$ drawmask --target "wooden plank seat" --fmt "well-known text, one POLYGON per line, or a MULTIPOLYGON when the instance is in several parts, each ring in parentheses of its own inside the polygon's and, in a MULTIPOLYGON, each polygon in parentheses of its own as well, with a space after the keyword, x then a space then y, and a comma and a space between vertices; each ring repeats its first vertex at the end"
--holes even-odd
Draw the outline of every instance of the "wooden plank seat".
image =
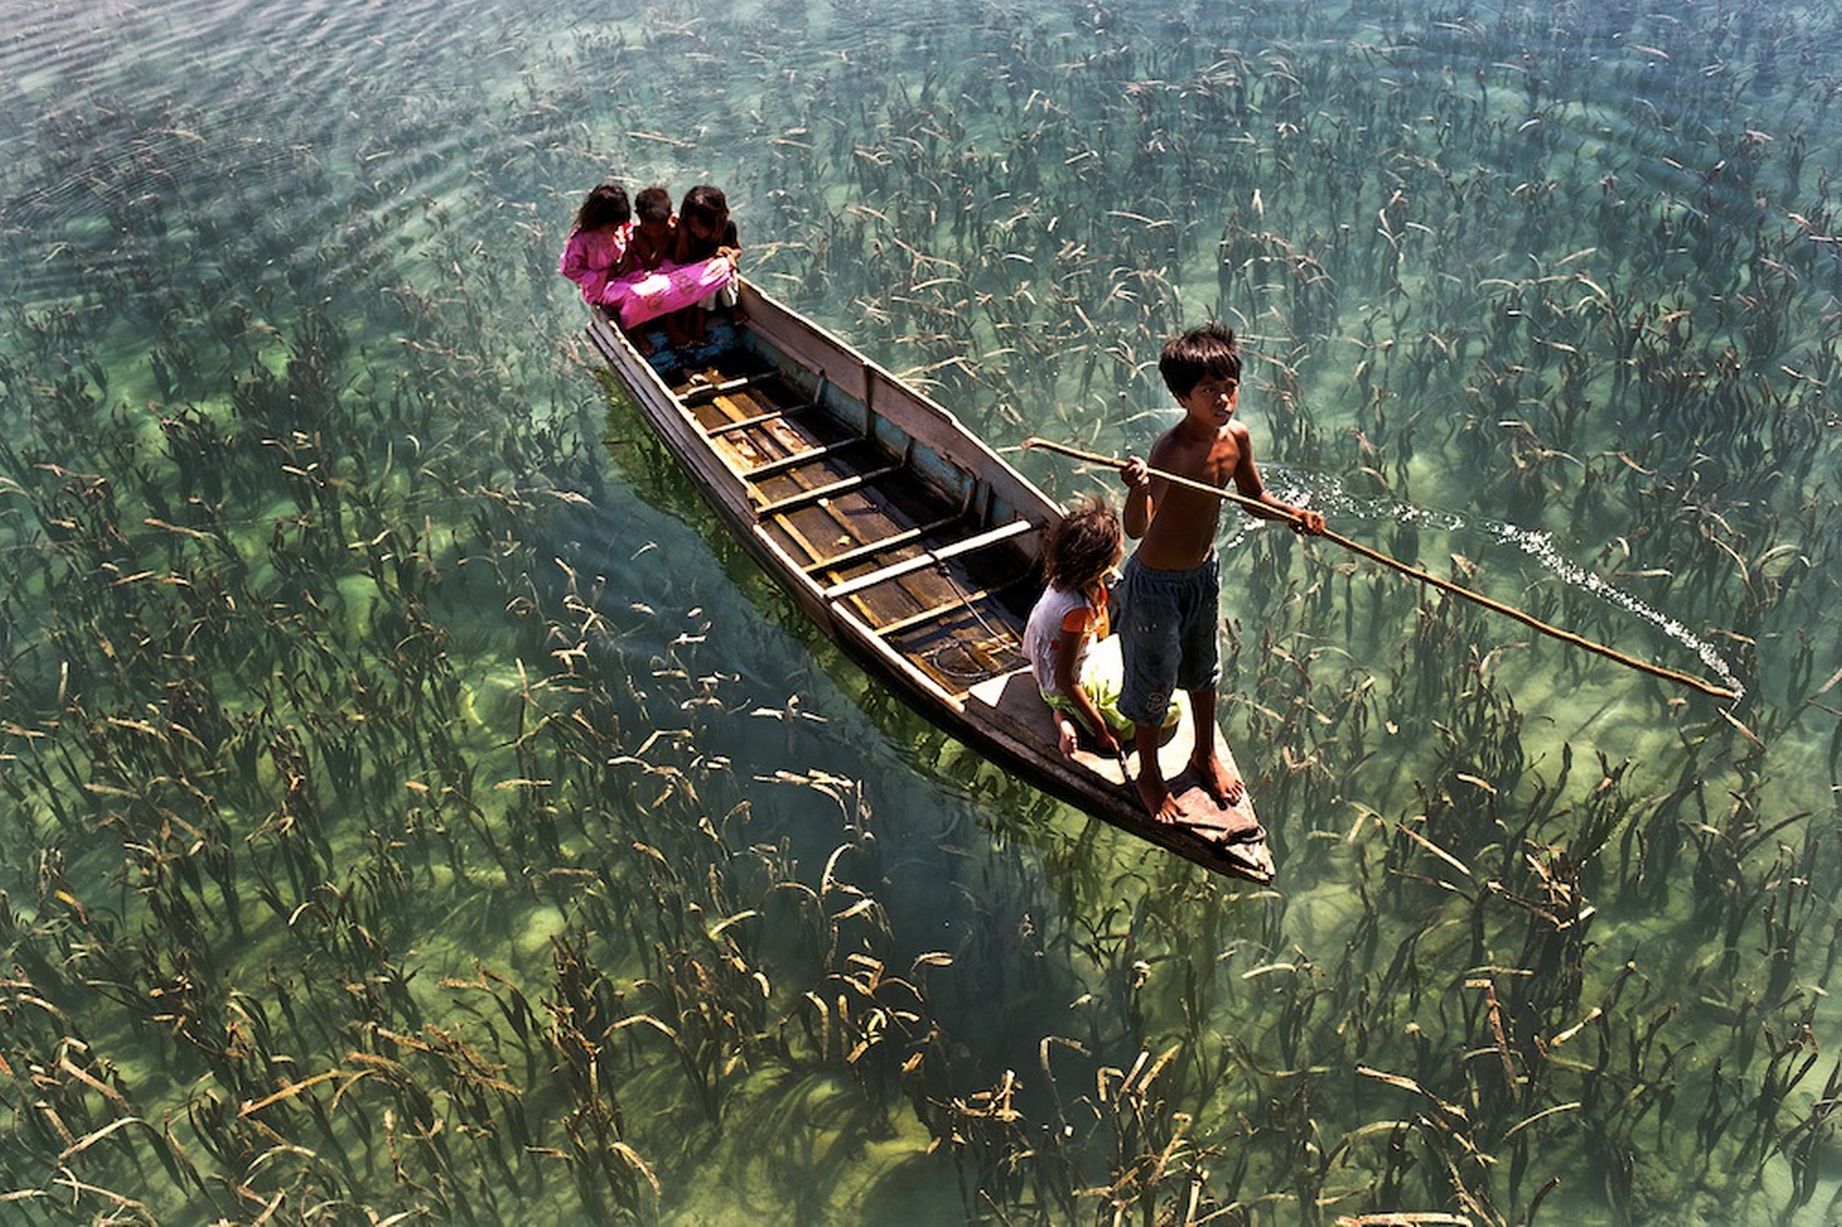
POLYGON ((767 425, 779 421, 793 419, 816 408, 816 403, 808 402, 801 404, 752 415, 706 428, 704 432, 707 437, 714 438, 767 425))
POLYGON ((1026 520, 1019 519, 958 542, 914 556, 860 576, 831 585, 823 592, 826 599, 835 600, 864 590, 935 566, 943 562, 998 545, 1037 530, 1037 526, 1026 520))
POLYGON ((745 478, 752 482, 758 482, 802 465, 830 457, 852 447, 867 445, 868 441, 860 437, 852 437, 833 443, 813 447, 754 465, 743 471, 745 478))
POLYGON ((883 552, 910 544, 963 518, 965 513, 957 511, 951 514, 894 533, 885 537, 862 543, 831 556, 818 559, 805 565, 804 569, 809 575, 839 569, 863 561, 883 552))
POLYGON ((680 400, 687 408, 703 404, 720 396, 731 394, 775 379, 780 373, 776 370, 769 370, 711 383, 693 383, 677 393, 680 400))
POLYGON ((1026 577, 1020 576, 1006 584, 980 588, 962 595, 957 593, 947 599, 934 603, 903 617, 875 626, 874 631, 880 637, 887 638, 895 636, 938 618, 964 605, 976 607, 979 603, 996 597, 1023 582, 1026 577))
POLYGON ((753 510, 759 519, 783 514, 788 511, 859 489, 887 475, 903 470, 905 466, 900 461, 879 467, 756 506, 753 510))

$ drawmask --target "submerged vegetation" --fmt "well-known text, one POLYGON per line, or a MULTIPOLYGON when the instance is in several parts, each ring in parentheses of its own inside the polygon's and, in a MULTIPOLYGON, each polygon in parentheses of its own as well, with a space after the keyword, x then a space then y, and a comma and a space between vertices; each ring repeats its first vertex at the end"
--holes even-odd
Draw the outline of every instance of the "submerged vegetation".
MULTIPOLYGON (((237 14, 158 5, 92 16, 31 2, 0 73, 0 571, 0 1202, 17 1222, 861 1219, 891 1205, 935 1221, 1341 1222, 1824 1221, 1837 1213, 1842 1060, 1828 987, 1842 949, 1842 515, 1842 225, 1832 200, 1841 18, 1819 6, 1686 4, 1247 6, 950 2, 925 14, 839 0, 746 13, 692 0, 677 11, 539 6, 432 21, 414 5, 257 29, 237 14), (1129 451, 1156 428, 1155 348, 1176 325, 1219 311, 1242 331, 1268 477, 1314 499, 1339 527, 1592 635, 1692 669, 1691 640, 1728 663, 1748 694, 1728 711, 1637 679, 1276 532, 1235 528, 1225 549, 1228 724, 1282 868, 1277 889, 1247 890, 1087 824, 919 725, 796 624, 594 373, 572 292, 552 272, 573 198, 601 174, 731 184, 755 278, 938 395, 1001 446, 1038 433, 1129 451), (1584 568, 1629 594, 1619 605, 1568 579, 1584 568)), ((1094 482, 1029 457, 1033 475, 1062 495, 1094 482)))

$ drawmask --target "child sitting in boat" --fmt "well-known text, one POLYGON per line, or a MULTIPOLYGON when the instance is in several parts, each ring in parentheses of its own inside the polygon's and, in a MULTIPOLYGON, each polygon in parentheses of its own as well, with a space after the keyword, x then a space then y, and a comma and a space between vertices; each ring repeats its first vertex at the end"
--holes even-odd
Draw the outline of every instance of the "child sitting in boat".
POLYGON ((633 202, 638 221, 620 273, 648 272, 656 270, 673 252, 676 242, 676 225, 669 193, 664 186, 655 184, 640 191, 633 202))
MULTIPOLYGON (((741 250, 737 228, 730 216, 726 197, 722 190, 712 185, 700 185, 688 190, 680 204, 675 259, 680 265, 689 265, 720 257, 729 261, 732 272, 738 267, 741 250)), ((719 305, 733 305, 734 293, 732 285, 713 293, 688 310, 688 331, 694 341, 701 341, 705 333, 708 313, 719 305)))
POLYGON ((732 284, 735 274, 734 257, 716 254, 684 261, 679 240, 680 223, 672 216, 669 194, 663 186, 655 185, 642 190, 635 199, 638 224, 631 237, 620 275, 607 285, 599 304, 616 320, 642 354, 651 352, 651 344, 641 327, 657 319, 662 323, 669 344, 677 349, 701 339, 688 334, 686 312, 732 284))
POLYGON ((610 180, 593 188, 581 205, 559 264, 559 273, 578 285, 584 301, 592 306, 600 306, 609 281, 623 272, 633 236, 630 207, 626 189, 610 180))
MULTIPOLYGON (((677 220, 672 209, 670 194, 663 185, 655 184, 640 190, 634 201, 637 223, 619 274, 627 286, 634 286, 659 269, 674 254, 677 242, 677 220)), ((653 345, 640 328, 644 322, 628 311, 633 322, 620 321, 642 354, 650 354, 653 345)), ((666 313, 662 321, 669 343, 675 347, 681 346, 687 341, 677 313, 666 313)), ((624 297, 617 288, 616 297, 624 297)), ((617 312, 622 304, 615 302, 617 312)))
POLYGON ((1046 584, 1027 621, 1023 647, 1044 700, 1055 714, 1062 755, 1072 757, 1078 742, 1077 722, 1102 752, 1113 756, 1122 752, 1118 736, 1134 727, 1116 708, 1121 678, 1083 669, 1091 643, 1109 634, 1108 592, 1104 580, 1123 555, 1120 522, 1105 502, 1093 497, 1077 507, 1049 530, 1044 542, 1043 562, 1046 584))

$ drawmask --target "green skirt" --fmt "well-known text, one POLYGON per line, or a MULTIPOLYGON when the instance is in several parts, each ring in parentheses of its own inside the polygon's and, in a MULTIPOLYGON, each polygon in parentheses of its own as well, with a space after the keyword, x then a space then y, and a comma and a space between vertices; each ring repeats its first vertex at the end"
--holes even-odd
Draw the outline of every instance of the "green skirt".
MULTIPOLYGON (((1085 662, 1080 682, 1086 689, 1101 717, 1116 734, 1131 734, 1134 730, 1134 723, 1119 712, 1117 704, 1123 685, 1123 665, 1118 651, 1092 651, 1085 662)), ((1059 692, 1041 691, 1043 700, 1052 710, 1069 715, 1077 726, 1091 734, 1097 731, 1087 727, 1085 718, 1069 696, 1059 692)), ((1167 730, 1175 726, 1181 716, 1182 707, 1174 695, 1161 726, 1167 730)))

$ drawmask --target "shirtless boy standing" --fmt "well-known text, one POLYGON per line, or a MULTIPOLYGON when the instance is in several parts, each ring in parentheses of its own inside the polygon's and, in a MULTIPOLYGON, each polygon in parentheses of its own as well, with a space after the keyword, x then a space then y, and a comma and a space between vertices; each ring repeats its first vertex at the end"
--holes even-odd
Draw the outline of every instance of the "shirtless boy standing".
POLYGON ((1178 822, 1184 811, 1168 790, 1157 757, 1162 722, 1174 687, 1188 691, 1196 730, 1190 764, 1208 793, 1221 805, 1235 805, 1243 794, 1243 783, 1228 771, 1217 750, 1216 689, 1219 678, 1219 565, 1214 547, 1221 499, 1154 477, 1152 468, 1219 487, 1229 485, 1271 511, 1248 511, 1261 518, 1289 521, 1297 532, 1323 533, 1323 515, 1290 505, 1267 492, 1257 471, 1248 428, 1235 420, 1242 366, 1232 331, 1214 320, 1169 341, 1161 352, 1159 370, 1185 417, 1155 441, 1147 461, 1134 457, 1121 472, 1128 491, 1123 514, 1125 534, 1141 542, 1125 567, 1118 591, 1124 679, 1118 710, 1134 723, 1139 765, 1137 788, 1147 811, 1160 823, 1178 822))

